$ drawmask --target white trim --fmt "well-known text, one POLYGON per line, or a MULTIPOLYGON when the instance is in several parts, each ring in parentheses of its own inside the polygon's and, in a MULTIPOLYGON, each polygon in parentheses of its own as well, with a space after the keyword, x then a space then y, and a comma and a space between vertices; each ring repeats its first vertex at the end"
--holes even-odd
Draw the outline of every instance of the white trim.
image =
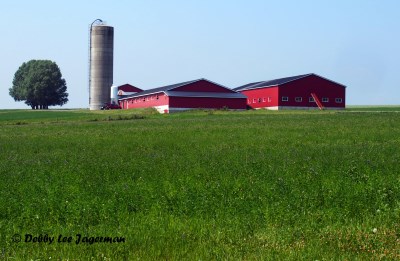
MULTIPOLYGON (((313 107, 295 106, 269 106, 271 107, 255 108, 258 109, 276 110, 319 110, 319 108, 317 107, 313 107)), ((333 110, 342 110, 346 108, 342 107, 324 107, 324 109, 333 110)))
MULTIPOLYGON (((169 109, 169 113, 179 112, 183 111, 192 110, 220 110, 217 108, 182 108, 174 107, 170 107, 169 109)), ((229 111, 245 111, 245 109, 229 109, 229 111)))
POLYGON ((277 106, 269 106, 271 107, 257 108, 258 109, 262 109, 273 110, 277 110, 280 108, 277 106))
POLYGON ((295 97, 295 102, 302 102, 302 97, 295 97))
POLYGON ((160 114, 164 114, 165 112, 165 110, 167 110, 169 114, 169 105, 163 105, 161 106, 156 106, 152 107, 155 108, 160 114))
POLYGON ((123 96, 132 95, 136 93, 139 93, 137 92, 125 92, 121 90, 118 91, 118 96, 123 96))
POLYGON ((121 98, 118 100, 125 100, 133 98, 137 98, 141 97, 155 94, 160 93, 164 93, 164 95, 166 95, 165 91, 157 91, 159 92, 154 92, 141 95, 134 96, 121 98))

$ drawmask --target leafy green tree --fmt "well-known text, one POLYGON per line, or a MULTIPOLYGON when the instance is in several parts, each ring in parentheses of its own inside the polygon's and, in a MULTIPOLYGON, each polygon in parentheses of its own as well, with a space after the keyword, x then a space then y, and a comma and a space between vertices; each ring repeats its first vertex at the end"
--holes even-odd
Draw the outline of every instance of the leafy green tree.
POLYGON ((33 109, 46 109, 50 106, 58 105, 62 106, 68 102, 68 96, 66 82, 63 78, 59 68, 57 64, 49 60, 30 60, 30 61, 22 64, 14 75, 13 84, 12 88, 9 89, 9 94, 13 97, 15 101, 23 101, 33 109))

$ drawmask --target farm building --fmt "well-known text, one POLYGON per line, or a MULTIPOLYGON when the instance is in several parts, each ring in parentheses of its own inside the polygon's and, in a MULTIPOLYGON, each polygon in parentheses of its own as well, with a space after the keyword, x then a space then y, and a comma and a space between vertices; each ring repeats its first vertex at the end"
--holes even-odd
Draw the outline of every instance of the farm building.
POLYGON ((124 96, 131 95, 136 93, 144 91, 141 89, 136 87, 129 84, 123 84, 125 85, 118 86, 118 96, 124 96))
POLYGON ((319 108, 330 109, 345 109, 345 92, 346 86, 327 79, 315 74, 308 74, 265 81, 251 83, 232 89, 242 93, 247 97, 247 106, 254 109, 264 108, 273 110, 288 109, 315 109, 319 108))
POLYGON ((225 108, 241 110, 246 109, 246 102, 247 98, 242 94, 206 79, 199 79, 196 80, 180 83, 152 89, 146 90, 129 95, 121 97, 118 100, 122 109, 143 108, 151 107, 155 108, 161 113, 167 113, 198 108, 211 109, 218 109, 225 108))

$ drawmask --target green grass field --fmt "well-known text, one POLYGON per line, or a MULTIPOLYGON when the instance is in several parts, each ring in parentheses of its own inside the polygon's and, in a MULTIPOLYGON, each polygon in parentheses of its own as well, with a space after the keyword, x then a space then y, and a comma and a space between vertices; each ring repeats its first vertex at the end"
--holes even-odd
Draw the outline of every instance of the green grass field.
POLYGON ((0 110, 0 259, 11 260, 293 260, 400 260, 400 107, 356 108, 340 111, 291 111, 273 112, 264 110, 240 112, 212 111, 198 111, 159 116, 150 110, 139 110, 92 112, 85 110, 45 111, 0 110), (77 234, 87 237, 123 237, 125 243, 83 242, 76 244, 77 234), (34 236, 71 237, 72 242, 24 242, 27 234, 34 236))

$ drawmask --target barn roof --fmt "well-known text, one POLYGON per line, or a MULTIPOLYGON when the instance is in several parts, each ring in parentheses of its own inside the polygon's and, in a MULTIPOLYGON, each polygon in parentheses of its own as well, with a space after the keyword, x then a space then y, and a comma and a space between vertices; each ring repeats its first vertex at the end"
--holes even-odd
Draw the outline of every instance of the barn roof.
POLYGON ((168 96, 181 97, 209 97, 232 98, 245 98, 245 96, 230 89, 226 87, 216 83, 203 78, 179 83, 165 86, 146 90, 130 95, 124 97, 123 99, 142 96, 152 94, 163 92, 168 96), (205 92, 189 92, 173 91, 174 89, 202 80, 204 80, 208 82, 212 83, 229 90, 233 93, 221 93, 215 92, 217 93, 205 92))
POLYGON ((240 93, 232 92, 234 93, 228 93, 208 92, 190 92, 172 91, 166 91, 165 94, 171 97, 196 97, 200 98, 201 97, 220 98, 247 98, 246 96, 240 93))
POLYGON ((253 89, 266 87, 270 87, 274 86, 281 85, 309 76, 314 75, 316 76, 335 83, 344 87, 346 87, 343 85, 335 82, 320 76, 313 73, 308 74, 300 75, 289 77, 281 78, 272 80, 256 82, 247 84, 233 89, 233 90, 238 91, 248 90, 253 89))
POLYGON ((139 92, 143 91, 143 90, 135 86, 128 84, 125 84, 118 86, 118 90, 121 90, 125 92, 139 92))
POLYGON ((171 90, 188 84, 193 83, 197 81, 201 80, 203 79, 197 79, 199 80, 194 80, 180 83, 169 85, 161 87, 154 88, 146 90, 143 91, 132 96, 140 96, 148 94, 163 92, 171 90))

